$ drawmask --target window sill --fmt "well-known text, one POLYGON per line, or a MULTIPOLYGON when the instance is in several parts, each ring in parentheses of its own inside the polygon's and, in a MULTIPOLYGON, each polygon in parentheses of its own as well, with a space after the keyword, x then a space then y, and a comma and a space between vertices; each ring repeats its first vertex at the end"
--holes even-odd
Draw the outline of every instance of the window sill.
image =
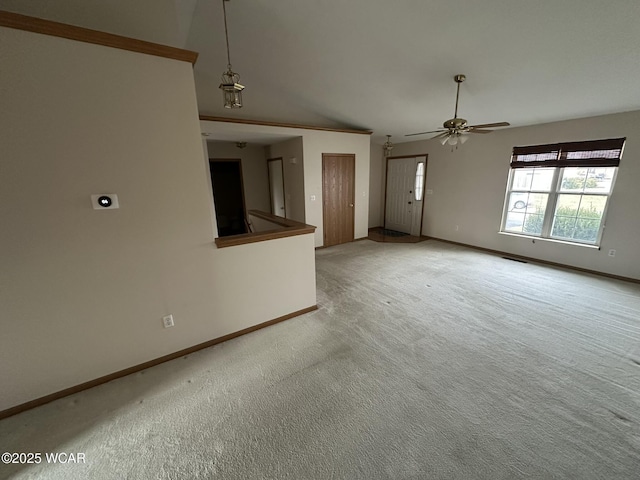
POLYGON ((534 244, 536 241, 547 242, 572 246, 582 247, 592 249, 600 250, 600 246, 596 245, 574 242, 560 240, 519 234, 515 233, 498 231, 500 232, 497 232, 501 235, 520 238, 528 240, 532 240, 534 244))

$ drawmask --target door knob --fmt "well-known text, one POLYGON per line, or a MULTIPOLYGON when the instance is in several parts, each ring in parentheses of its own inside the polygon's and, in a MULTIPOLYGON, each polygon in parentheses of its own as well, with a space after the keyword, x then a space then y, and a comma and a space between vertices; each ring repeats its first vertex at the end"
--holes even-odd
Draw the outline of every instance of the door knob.
POLYGON ((408 204, 412 204, 411 200, 410 202, 409 200, 408 204))
POLYGON ((354 204, 351 204, 348 206, 353 207, 354 207, 354 204))

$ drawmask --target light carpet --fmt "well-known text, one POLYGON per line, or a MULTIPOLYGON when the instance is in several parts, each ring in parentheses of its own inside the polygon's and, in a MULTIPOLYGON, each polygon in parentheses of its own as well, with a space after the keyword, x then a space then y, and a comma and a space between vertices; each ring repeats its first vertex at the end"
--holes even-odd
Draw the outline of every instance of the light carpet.
POLYGON ((523 263, 432 240, 415 244, 376 243, 367 240, 317 251, 317 279, 320 310, 0 421, 0 452, 84 452, 86 464, 0 465, 0 478, 76 479, 497 479, 528 478, 627 479, 640 477, 640 285, 531 263, 523 263))

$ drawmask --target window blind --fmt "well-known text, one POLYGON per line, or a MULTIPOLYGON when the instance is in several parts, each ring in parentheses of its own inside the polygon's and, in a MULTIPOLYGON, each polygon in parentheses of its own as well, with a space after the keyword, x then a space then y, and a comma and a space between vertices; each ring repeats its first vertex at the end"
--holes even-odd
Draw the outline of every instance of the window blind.
POLYGON ((511 168, 544 167, 618 167, 626 138, 611 139, 560 143, 543 145, 521 146, 514 147, 510 164, 511 168))

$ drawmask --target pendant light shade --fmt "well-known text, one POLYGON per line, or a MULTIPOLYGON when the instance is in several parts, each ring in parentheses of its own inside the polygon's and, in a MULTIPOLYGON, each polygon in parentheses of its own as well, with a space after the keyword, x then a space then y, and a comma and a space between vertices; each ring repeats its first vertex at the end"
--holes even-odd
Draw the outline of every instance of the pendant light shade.
POLYGON ((390 156, 394 146, 390 140, 391 136, 392 135, 386 135, 387 139, 387 141, 383 144, 384 156, 386 157, 390 156))
POLYGON ((231 70, 230 65, 229 66, 229 70, 222 75, 222 82, 219 87, 223 93, 224 108, 242 108, 242 91, 245 87, 239 83, 239 75, 231 70))

